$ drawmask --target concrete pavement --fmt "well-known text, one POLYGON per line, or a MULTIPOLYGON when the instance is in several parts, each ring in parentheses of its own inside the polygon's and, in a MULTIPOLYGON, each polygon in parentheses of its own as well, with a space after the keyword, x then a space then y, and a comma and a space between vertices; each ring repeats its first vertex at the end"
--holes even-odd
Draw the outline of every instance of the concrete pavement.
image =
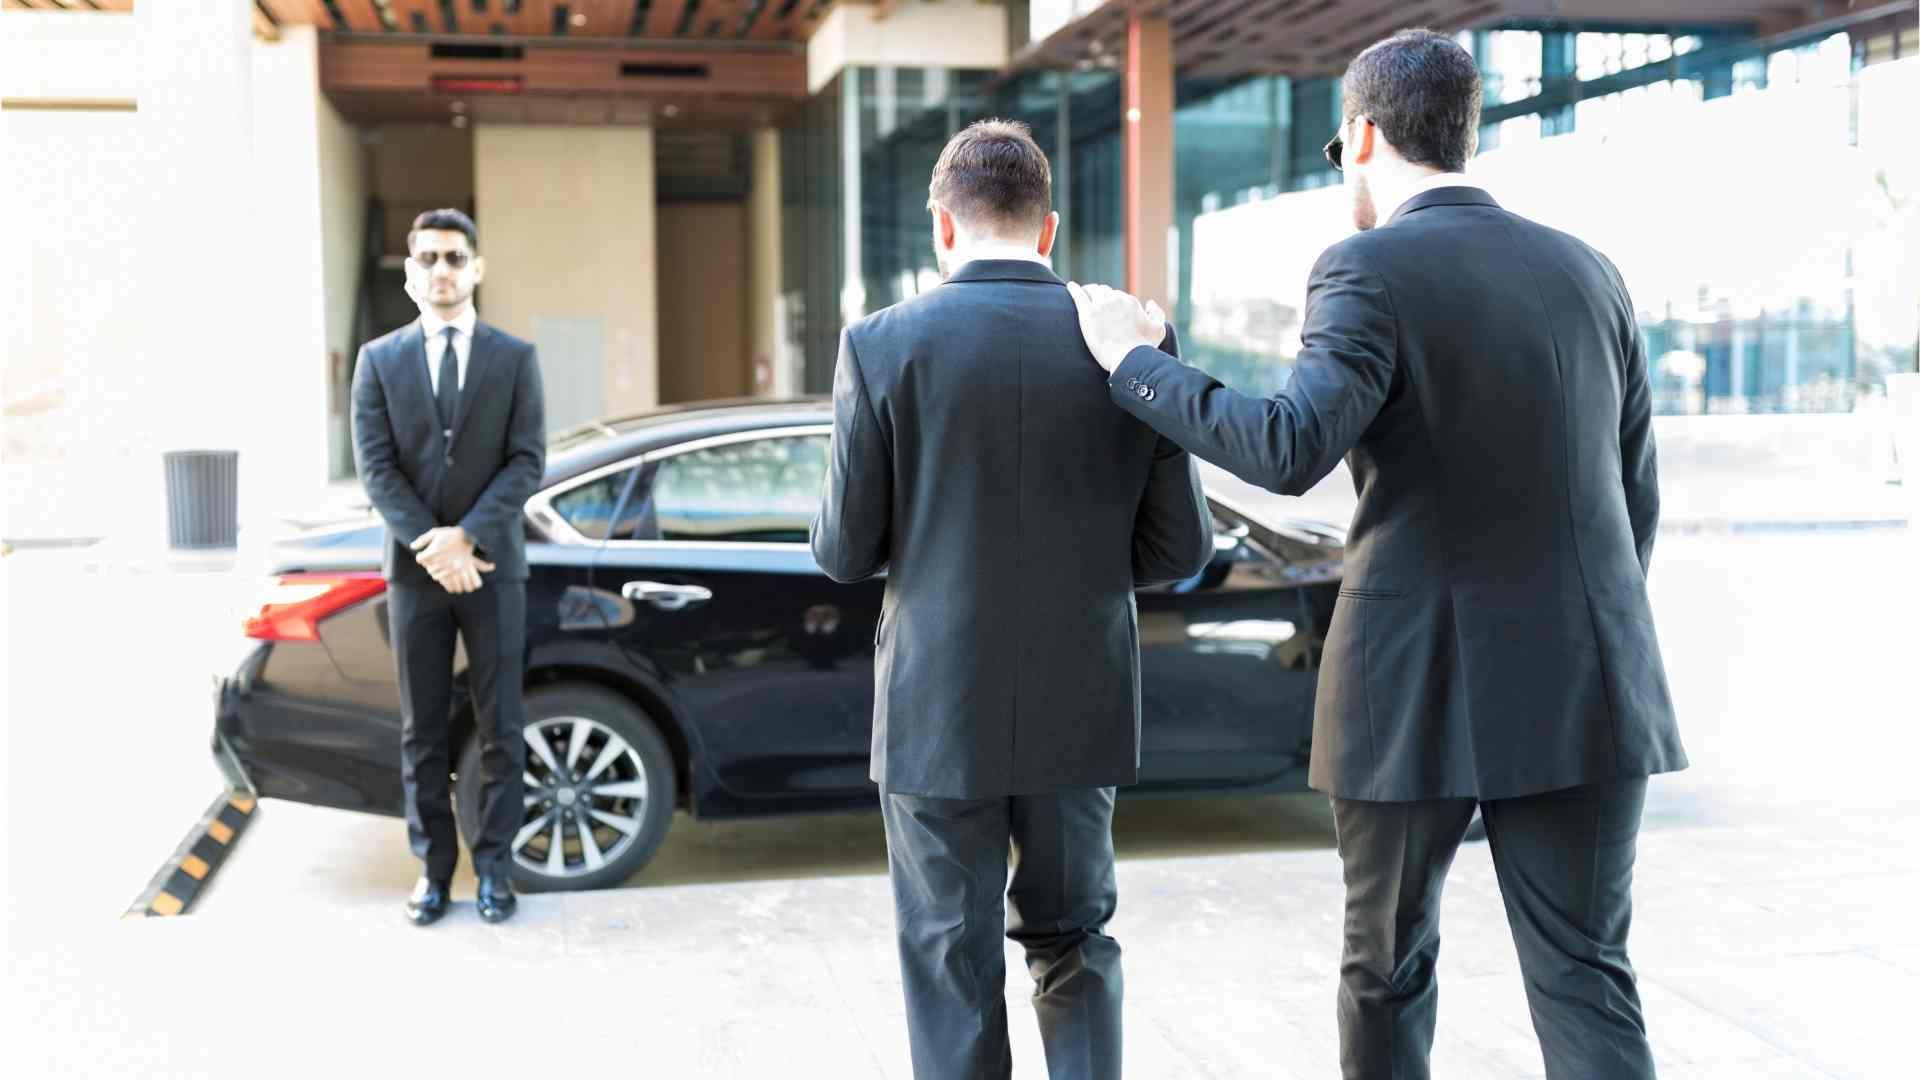
MULTIPOLYGON (((907 1077, 879 820, 868 814, 714 825, 679 819, 658 860, 623 890, 527 898, 516 922, 488 928, 465 902, 443 925, 421 932, 401 923, 397 903, 413 875, 399 822, 268 802, 194 915, 172 921, 114 919, 212 793, 205 754, 207 655, 233 631, 213 610, 225 576, 61 570, 58 553, 28 552, 2 561, 13 667, 7 680, 8 1013, 19 1033, 7 1067, 16 1076, 373 1076, 582 1067, 678 1077, 907 1077), (107 636, 118 643, 110 669, 78 664, 74 647, 107 636)), ((1917 570, 1905 529, 1670 538, 1655 557, 1654 602, 1695 769, 1655 782, 1638 873, 1635 952, 1663 1077, 1897 1078, 1910 1067, 1899 1010, 1920 997, 1920 936, 1910 912, 1920 888, 1911 641, 1917 570)), ((1124 803, 1117 824, 1122 902, 1113 931, 1127 949, 1129 1074, 1138 1077, 1324 1077, 1336 1074, 1332 996, 1339 944, 1339 872, 1323 802, 1304 797, 1124 803)), ((1437 1075, 1477 1080, 1542 1075, 1487 852, 1463 849, 1446 899, 1437 1075)), ((1019 1078, 1044 1075, 1023 969, 1010 953, 1008 993, 1019 1078)))
MULTIPOLYGON (((514 924, 487 928, 466 906, 430 932, 401 925, 391 892, 355 905, 315 905, 296 895, 247 910, 96 927, 89 947, 31 954, 16 1021, 35 1036, 17 1062, 26 1076, 288 1076, 547 1070, 557 1066, 679 1077, 909 1077, 884 877, 864 874, 646 888, 529 899, 514 924)), ((1902 902, 1920 883, 1920 865, 1872 843, 1833 843, 1832 820, 1772 828, 1653 829, 1642 845, 1636 954, 1661 1073, 1670 1080, 1770 1077, 1898 1077, 1907 1058, 1900 1015, 1920 990, 1920 945, 1902 902)), ((1337 1076, 1331 1001, 1339 938, 1337 860, 1318 850, 1126 858, 1121 867, 1122 909, 1114 930, 1127 950, 1129 1074, 1149 1078, 1337 1076)), ((1486 850, 1469 846, 1456 866, 1446 902, 1437 1075, 1487 1079, 1542 1076, 1486 850)), ((1019 957, 1009 950, 1009 1006, 1019 1078, 1045 1075, 1019 957)), ((1308 806, 1268 805, 1277 817, 1312 817, 1308 806)))

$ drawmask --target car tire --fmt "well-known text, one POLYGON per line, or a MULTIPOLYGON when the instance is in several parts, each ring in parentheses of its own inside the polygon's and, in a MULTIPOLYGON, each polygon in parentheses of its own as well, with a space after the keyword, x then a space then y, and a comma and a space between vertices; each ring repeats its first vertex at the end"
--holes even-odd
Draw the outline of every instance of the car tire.
MULTIPOLYGON (((526 785, 523 823, 516 831, 510 873, 515 887, 526 892, 589 890, 621 885, 651 859, 668 831, 677 799, 675 763, 669 747, 651 718, 630 700, 595 685, 557 685, 530 691, 525 696, 526 785), (560 841, 555 855, 556 827, 560 841)), ((460 756, 455 788, 456 816, 471 848, 480 818, 481 740, 470 737, 460 756)))

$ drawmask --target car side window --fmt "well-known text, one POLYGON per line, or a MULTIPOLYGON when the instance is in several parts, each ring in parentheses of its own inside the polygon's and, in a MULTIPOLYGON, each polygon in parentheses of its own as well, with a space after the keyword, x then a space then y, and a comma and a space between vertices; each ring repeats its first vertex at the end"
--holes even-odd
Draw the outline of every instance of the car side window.
POLYGON ((644 503, 622 515, 644 518, 647 524, 634 539, 739 542, 807 542, 811 520, 818 510, 828 463, 828 436, 824 434, 776 437, 724 444, 661 459, 644 503))
POLYGON ((613 519, 620 499, 636 469, 622 469, 571 489, 551 499, 551 508, 574 529, 589 539, 604 540, 610 537, 619 538, 623 525, 628 532, 632 527, 633 510, 630 506, 617 527, 613 519))

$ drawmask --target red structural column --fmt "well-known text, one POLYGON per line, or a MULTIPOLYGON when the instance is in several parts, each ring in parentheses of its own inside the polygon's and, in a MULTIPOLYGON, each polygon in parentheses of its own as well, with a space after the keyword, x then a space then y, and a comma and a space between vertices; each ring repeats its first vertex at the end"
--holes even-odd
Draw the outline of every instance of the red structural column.
POLYGON ((1129 17, 1124 89, 1125 218, 1126 288, 1139 298, 1157 300, 1164 310, 1173 310, 1169 280, 1169 233, 1173 224, 1173 152, 1174 68, 1171 25, 1166 17, 1134 11, 1129 17))

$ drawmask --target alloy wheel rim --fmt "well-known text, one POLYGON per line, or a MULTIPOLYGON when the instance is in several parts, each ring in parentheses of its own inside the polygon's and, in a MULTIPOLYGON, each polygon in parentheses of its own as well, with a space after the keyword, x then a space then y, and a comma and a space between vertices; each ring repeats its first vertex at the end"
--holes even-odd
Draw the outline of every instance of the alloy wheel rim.
POLYGON ((647 808, 648 782, 636 748, 608 726, 588 717, 564 716, 527 724, 522 732, 527 745, 522 824, 512 842, 513 857, 521 867, 549 878, 570 878, 596 872, 625 854, 638 839, 647 808))

